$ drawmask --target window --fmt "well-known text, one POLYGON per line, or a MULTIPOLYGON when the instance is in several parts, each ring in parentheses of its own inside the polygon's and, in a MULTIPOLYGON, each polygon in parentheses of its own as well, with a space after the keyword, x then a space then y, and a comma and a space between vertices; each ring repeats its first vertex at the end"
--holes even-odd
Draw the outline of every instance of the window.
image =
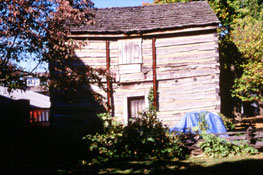
POLYGON ((141 47, 142 41, 141 39, 137 39, 135 40, 123 40, 119 41, 119 64, 129 64, 138 63, 142 63, 142 51, 141 47))
POLYGON ((145 98, 147 95, 143 93, 140 93, 134 96, 124 96, 123 101, 123 110, 124 124, 127 125, 128 125, 128 122, 131 117, 139 117, 138 112, 141 111, 141 113, 144 109, 149 108, 148 103, 149 103, 147 98, 145 98))
POLYGON ((144 96, 139 96, 141 97, 129 97, 128 100, 128 119, 133 118, 138 118, 139 116, 139 112, 142 112, 144 110, 145 106, 145 100, 144 96))

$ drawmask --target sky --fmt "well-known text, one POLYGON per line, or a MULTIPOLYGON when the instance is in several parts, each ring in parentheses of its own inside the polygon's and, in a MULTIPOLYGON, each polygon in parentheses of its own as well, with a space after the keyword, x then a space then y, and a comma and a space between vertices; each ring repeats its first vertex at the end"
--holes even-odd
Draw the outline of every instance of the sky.
POLYGON ((92 0, 92 1, 95 5, 95 7, 100 8, 112 7, 116 7, 133 6, 138 6, 142 5, 142 2, 153 2, 153 0, 92 0))

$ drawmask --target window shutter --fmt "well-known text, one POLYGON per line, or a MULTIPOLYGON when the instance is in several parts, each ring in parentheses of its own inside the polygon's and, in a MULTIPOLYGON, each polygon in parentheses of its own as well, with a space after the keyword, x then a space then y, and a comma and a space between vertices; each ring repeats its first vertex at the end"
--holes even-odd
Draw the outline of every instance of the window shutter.
POLYGON ((121 41, 119 41, 119 64, 127 64, 136 63, 140 63, 142 62, 141 45, 141 40, 137 40, 139 39, 135 40, 121 41))
POLYGON ((119 64, 124 64, 123 60, 124 58, 123 52, 124 53, 125 52, 124 49, 124 42, 119 42, 119 64))
POLYGON ((133 42, 129 42, 131 41, 125 43, 126 47, 126 55, 127 53, 126 58, 126 63, 133 63, 133 42))
POLYGON ((135 43, 134 46, 134 62, 138 62, 136 63, 141 62, 141 44, 139 41, 135 43))

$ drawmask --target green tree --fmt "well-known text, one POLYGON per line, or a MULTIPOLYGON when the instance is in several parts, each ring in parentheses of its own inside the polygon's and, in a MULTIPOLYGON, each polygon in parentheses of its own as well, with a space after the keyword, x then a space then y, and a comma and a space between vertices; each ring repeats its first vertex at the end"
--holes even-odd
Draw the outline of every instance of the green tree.
POLYGON ((233 41, 238 50, 241 54, 242 60, 239 65, 242 69, 242 72, 236 78, 234 84, 232 93, 233 97, 237 97, 243 101, 257 101, 259 102, 263 100, 262 95, 263 81, 262 77, 263 73, 262 71, 263 65, 262 63, 263 59, 263 9, 262 11, 263 5, 262 1, 256 0, 245 0, 242 5, 243 8, 239 8, 239 18, 235 18, 233 25, 233 29, 230 34, 233 41))
POLYGON ((251 16, 250 16, 245 17, 245 18, 237 20, 237 22, 235 26, 234 24, 234 29, 231 34, 234 42, 239 50, 240 52, 247 61, 262 61, 263 59, 263 20, 258 20, 251 16))
POLYGON ((243 101, 258 101, 258 102, 263 100, 263 91, 262 93, 263 87, 263 22, 261 16, 257 19, 251 16, 247 16, 243 19, 238 20, 232 33, 231 33, 233 40, 237 47, 240 52, 244 58, 244 62, 241 65, 243 71, 240 77, 236 78, 233 91, 233 96, 240 98, 243 101))

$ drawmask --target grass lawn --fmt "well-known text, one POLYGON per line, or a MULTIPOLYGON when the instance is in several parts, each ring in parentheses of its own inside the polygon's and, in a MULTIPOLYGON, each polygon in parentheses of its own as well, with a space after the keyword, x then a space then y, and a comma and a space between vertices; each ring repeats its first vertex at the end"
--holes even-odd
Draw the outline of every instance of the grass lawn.
POLYGON ((194 165, 195 166, 190 166, 186 174, 216 174, 227 174, 231 175, 235 174, 242 175, 240 174, 257 175, 262 174, 263 158, 263 153, 251 156, 240 156, 225 158, 208 158, 204 156, 200 157, 194 157, 186 161, 187 162, 194 165))
POLYGON ((130 161, 112 162, 94 165, 87 165, 75 171, 68 172, 71 174, 104 174, 102 175, 111 174, 117 175, 126 174, 130 175, 135 174, 139 175, 143 174, 174 175, 204 175, 202 174, 211 175, 220 175, 232 175, 236 174, 240 175, 243 174, 254 175, 254 174, 258 175, 262 174, 263 160, 263 153, 252 156, 241 156, 226 158, 215 159, 206 157, 207 156, 191 157, 187 160, 181 161, 176 160, 172 161, 157 161, 153 160, 143 161, 130 161))

